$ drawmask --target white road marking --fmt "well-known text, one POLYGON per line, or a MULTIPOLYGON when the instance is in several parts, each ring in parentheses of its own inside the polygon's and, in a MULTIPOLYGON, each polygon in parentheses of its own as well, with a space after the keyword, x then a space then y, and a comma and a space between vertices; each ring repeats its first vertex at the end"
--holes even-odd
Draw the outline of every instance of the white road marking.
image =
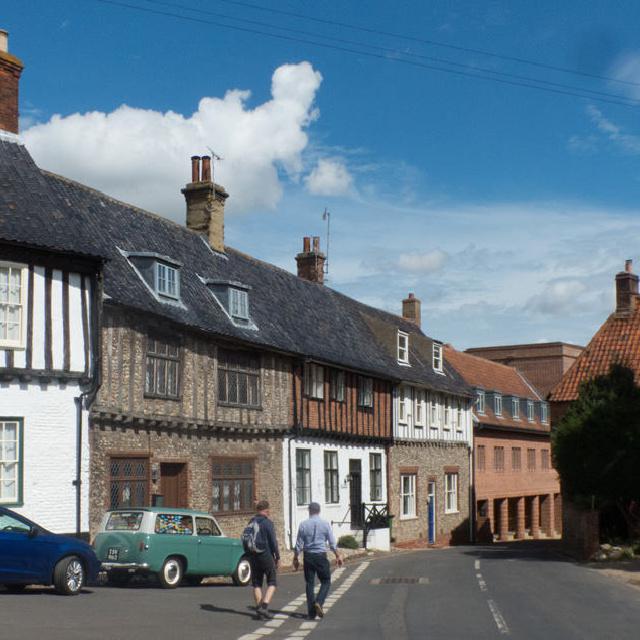
POLYGON ((475 569, 478 570, 480 569, 480 560, 475 560, 475 569))
POLYGON ((488 600, 487 602, 499 631, 503 635, 509 634, 509 629, 500 611, 497 606, 493 600, 488 600))

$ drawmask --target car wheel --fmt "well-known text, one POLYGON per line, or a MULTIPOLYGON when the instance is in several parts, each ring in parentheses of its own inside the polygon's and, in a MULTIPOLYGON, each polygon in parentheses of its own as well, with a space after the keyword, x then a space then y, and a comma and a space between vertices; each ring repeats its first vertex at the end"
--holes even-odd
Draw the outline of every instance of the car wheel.
POLYGON ((183 567, 182 562, 179 558, 171 557, 166 559, 158 575, 159 580, 162 587, 169 589, 178 587, 183 578, 183 567))
POLYGON ((110 586, 119 587, 124 587, 128 585, 130 581, 131 576, 127 573, 117 572, 109 572, 107 575, 107 582, 110 586))
POLYGON ((73 556, 62 559, 58 562, 54 570, 54 587, 57 593, 64 595, 77 595, 82 589, 85 583, 85 571, 81 561, 77 556, 73 556))
POLYGON ((202 583, 203 577, 204 576, 192 575, 187 575, 185 578, 186 582, 191 586, 198 586, 202 583))
POLYGON ((245 586, 249 584, 251 580, 251 566, 248 559, 246 557, 242 557, 239 561, 235 571, 232 575, 233 583, 237 586, 245 586))
POLYGON ((21 593, 26 589, 27 585, 23 584, 7 584, 9 585, 4 585, 7 590, 11 593, 21 593))

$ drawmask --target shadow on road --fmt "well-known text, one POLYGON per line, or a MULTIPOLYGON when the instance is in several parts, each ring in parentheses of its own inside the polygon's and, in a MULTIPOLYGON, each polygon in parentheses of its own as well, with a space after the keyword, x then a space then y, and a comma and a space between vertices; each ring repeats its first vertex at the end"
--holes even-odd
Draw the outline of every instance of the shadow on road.
POLYGON ((201 610, 206 611, 213 613, 229 613, 251 618, 254 619, 258 619, 255 612, 246 611, 229 608, 221 607, 210 604, 201 604, 200 607, 201 610))
POLYGON ((511 559, 539 561, 548 561, 573 563, 577 562, 563 551, 561 540, 554 539, 552 540, 527 540, 479 545, 467 548, 463 553, 479 559, 511 559))

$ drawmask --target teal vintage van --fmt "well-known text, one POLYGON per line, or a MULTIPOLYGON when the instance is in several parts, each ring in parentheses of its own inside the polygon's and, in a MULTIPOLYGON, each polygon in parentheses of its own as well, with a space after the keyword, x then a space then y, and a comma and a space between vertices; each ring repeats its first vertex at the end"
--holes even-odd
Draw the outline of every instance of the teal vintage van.
POLYGON ((251 578, 251 569, 240 540, 227 537, 223 534, 217 522, 210 514, 189 510, 158 507, 113 510, 106 513, 94 542, 96 554, 107 574, 107 581, 114 585, 125 585, 134 573, 156 574, 163 588, 175 588, 184 581, 192 585, 199 584, 205 576, 230 576, 237 586, 247 585, 251 578))

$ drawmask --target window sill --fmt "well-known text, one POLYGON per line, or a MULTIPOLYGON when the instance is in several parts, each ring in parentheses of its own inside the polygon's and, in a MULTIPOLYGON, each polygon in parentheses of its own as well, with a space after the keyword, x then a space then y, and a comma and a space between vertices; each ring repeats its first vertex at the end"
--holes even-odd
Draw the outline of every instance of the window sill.
POLYGON ((218 401, 217 405, 221 407, 234 408, 246 409, 258 411, 262 411, 263 409, 262 405, 253 405, 233 403, 224 402, 218 401))
POLYGON ((243 511, 232 511, 212 512, 212 515, 217 518, 228 516, 241 516, 254 515, 256 511, 250 510, 243 511))
POLYGON ((27 348, 23 345, 11 344, 4 344, 0 342, 0 349, 4 350, 17 351, 23 351, 27 348))
POLYGON ((182 398, 179 396, 167 396, 159 394, 144 393, 144 398, 147 399, 162 400, 166 400, 176 402, 180 402, 182 398))
POLYGON ((458 510, 445 510, 445 515, 449 515, 458 514, 461 512, 458 510))
POLYGON ((408 521, 415 520, 419 520, 418 516, 414 515, 409 515, 405 516, 401 515, 400 518, 401 521, 408 521))

